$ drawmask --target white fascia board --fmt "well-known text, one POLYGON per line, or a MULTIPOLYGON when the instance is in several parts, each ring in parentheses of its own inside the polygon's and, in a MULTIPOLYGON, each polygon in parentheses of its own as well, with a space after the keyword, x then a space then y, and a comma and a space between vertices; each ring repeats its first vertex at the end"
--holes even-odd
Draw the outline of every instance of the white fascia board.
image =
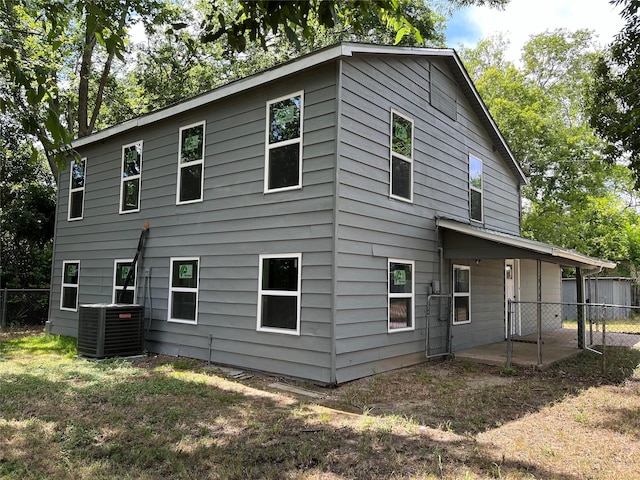
POLYGON ((342 53, 343 56, 353 56, 353 54, 384 54, 422 56, 455 56, 455 50, 448 48, 436 48, 414 47, 380 46, 376 45, 345 42, 341 44, 343 52, 342 53))
POLYGON ((491 231, 455 221, 441 218, 436 219, 436 226, 452 230, 467 235, 506 245, 531 251, 542 254, 592 266, 607 268, 615 268, 617 263, 606 260, 587 256, 577 252, 560 248, 553 245, 516 236, 500 232, 491 231))
POLYGON ((558 247, 553 247, 553 254, 554 256, 598 267, 607 268, 616 268, 616 263, 607 260, 601 259, 596 258, 581 254, 578 252, 570 250, 562 249, 558 247))

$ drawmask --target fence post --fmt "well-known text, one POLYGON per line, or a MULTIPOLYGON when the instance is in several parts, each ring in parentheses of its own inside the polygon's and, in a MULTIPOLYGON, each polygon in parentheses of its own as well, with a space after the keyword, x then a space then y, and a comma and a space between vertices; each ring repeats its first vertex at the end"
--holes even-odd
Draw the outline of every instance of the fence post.
POLYGON ((512 351, 513 347, 512 340, 512 310, 513 306, 512 301, 509 297, 508 301, 507 322, 507 356, 506 367, 511 369, 512 363, 512 351))
POLYGON ((537 309, 536 313, 537 317, 537 354, 538 368, 542 367, 542 299, 542 264, 541 260, 537 260, 537 309))
POLYGON ((8 291, 6 287, 5 287, 3 291, 2 296, 0 303, 0 327, 5 327, 6 325, 6 319, 7 299, 8 291))
POLYGON ((605 311, 606 307, 604 309, 603 307, 602 332, 602 374, 605 375, 606 373, 606 315, 605 311))

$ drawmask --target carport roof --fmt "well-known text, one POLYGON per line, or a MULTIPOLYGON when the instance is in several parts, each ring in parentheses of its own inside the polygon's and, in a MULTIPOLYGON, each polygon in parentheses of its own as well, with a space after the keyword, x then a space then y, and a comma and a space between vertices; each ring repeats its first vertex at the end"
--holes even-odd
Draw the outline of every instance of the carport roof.
POLYGON ((549 244, 524 238, 520 236, 491 230, 445 218, 438 218, 435 225, 443 231, 444 256, 448 259, 501 259, 505 258, 524 259, 537 259, 570 267, 585 268, 599 267, 604 268, 615 268, 616 263, 611 261, 588 256, 573 250, 568 250, 549 244))

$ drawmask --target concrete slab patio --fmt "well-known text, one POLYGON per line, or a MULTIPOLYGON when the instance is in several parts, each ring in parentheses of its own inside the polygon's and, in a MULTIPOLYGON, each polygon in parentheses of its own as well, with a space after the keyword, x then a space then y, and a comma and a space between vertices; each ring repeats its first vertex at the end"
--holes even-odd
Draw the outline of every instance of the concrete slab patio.
MULTIPOLYGON (((517 337, 512 341, 512 350, 511 365, 516 366, 529 366, 543 369, 559 361, 577 354, 582 350, 578 348, 577 330, 565 328, 543 333, 540 346, 542 362, 538 362, 538 352, 537 335, 517 337)), ((507 359, 508 341, 499 342, 453 352, 456 359, 467 360, 483 364, 503 366, 507 366, 507 359)), ((640 349, 640 334, 635 334, 607 332, 605 341, 607 346, 622 346, 640 349)), ((599 346, 603 344, 602 333, 598 331, 587 331, 587 345, 599 346)))
MULTIPOLYGON (((532 335, 521 337, 516 337, 512 342, 512 353, 511 362, 513 366, 528 366, 542 368, 546 368, 554 363, 577 354, 581 351, 578 347, 577 336, 577 331, 570 329, 560 329, 544 333, 542 337, 541 350, 542 364, 538 360, 538 352, 537 335, 532 335)), ((454 352, 455 358, 485 364, 503 366, 507 365, 508 342, 506 341, 475 347, 454 352)))

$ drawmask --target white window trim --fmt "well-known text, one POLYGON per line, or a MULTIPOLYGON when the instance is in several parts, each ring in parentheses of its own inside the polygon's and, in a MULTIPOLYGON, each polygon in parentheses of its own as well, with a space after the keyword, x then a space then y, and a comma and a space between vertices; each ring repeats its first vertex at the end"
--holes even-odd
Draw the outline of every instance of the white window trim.
POLYGON ((387 321, 388 333, 404 332, 415 330, 415 261, 411 260, 397 259, 389 258, 387 265, 387 291, 388 295, 387 306, 387 321), (411 326, 403 328, 391 328, 391 321, 390 317, 391 313, 389 307, 391 298, 411 298, 411 326), (411 265, 412 272, 411 281, 411 293, 394 293, 390 292, 391 288, 390 281, 390 269, 392 263, 395 263, 411 265))
POLYGON ((389 150, 390 154, 389 161, 389 196, 394 199, 409 203, 413 203, 414 177, 414 160, 413 162, 415 143, 415 124, 413 119, 391 108, 390 113, 390 125, 389 150), (399 153, 394 152, 393 147, 393 129, 394 125, 393 120, 394 115, 396 115, 411 122, 411 158, 407 157, 399 153), (410 182, 410 196, 407 198, 393 194, 393 158, 394 156, 409 163, 411 175, 410 182))
POLYGON ((66 260, 68 261, 63 261, 62 270, 61 286, 60 299, 60 310, 78 312, 79 295, 80 275, 80 260, 66 260), (76 288, 76 304, 75 308, 63 307, 64 289, 65 287, 76 288), (78 279, 77 284, 66 283, 64 282, 66 269, 67 264, 77 264, 78 272, 78 279))
POLYGON ((471 267, 467 265, 459 265, 453 264, 452 287, 453 302, 452 309, 452 325, 459 325, 470 324, 472 319, 471 304, 471 267), (468 297, 468 320, 463 322, 455 322, 455 297, 468 297), (455 269, 465 270, 469 270, 469 292, 455 292, 455 269))
POLYGON ((69 194, 68 206, 67 208, 68 212, 68 216, 67 221, 73 221, 82 220, 84 216, 85 193, 86 179, 86 172, 87 158, 85 157, 80 160, 81 163, 84 163, 83 172, 83 186, 78 188, 73 188, 73 165, 76 160, 72 160, 70 166, 69 194), (80 191, 84 192, 83 193, 82 198, 82 214, 78 217, 71 217, 72 205, 72 194, 80 191))
POLYGON ((142 185, 141 178, 143 167, 143 163, 144 149, 143 140, 139 140, 122 146, 121 155, 120 189, 119 214, 126 214, 140 212, 142 185), (125 164, 125 158, 124 153, 126 148, 134 146, 139 144, 141 148, 140 163, 140 174, 131 176, 126 178, 123 176, 125 164), (124 186, 127 181, 135 180, 138 179, 138 202, 137 200, 138 209, 124 210, 123 208, 124 186))
POLYGON ((203 201, 204 169, 205 169, 204 160, 206 153, 206 121, 201 121, 180 128, 178 142, 179 142, 178 161, 178 173, 177 177, 176 200, 176 205, 182 205, 201 202, 203 201), (182 147, 182 135, 185 130, 196 127, 201 125, 203 128, 203 154, 201 159, 185 163, 181 163, 182 147), (201 171, 200 188, 200 198, 186 201, 180 201, 180 194, 182 170, 188 166, 198 165, 202 165, 201 171))
POLYGON ((167 317, 167 322, 195 325, 198 323, 199 297, 199 292, 200 276, 199 272, 200 268, 200 257, 171 257, 170 262, 169 290, 167 317), (172 318, 172 292, 185 292, 192 293, 195 291, 196 295, 195 302, 195 320, 178 319, 172 318), (197 261, 197 269, 196 273, 197 277, 196 288, 176 287, 172 287, 173 273, 173 267, 175 261, 197 261))
POLYGON ((267 101, 266 106, 265 135, 265 165, 264 188, 264 193, 272 193, 300 189, 302 188, 303 152, 304 113, 304 89, 291 94, 283 96, 267 101), (289 99, 300 95, 300 129, 299 136, 295 139, 291 139, 272 144, 269 143, 270 125, 270 118, 269 111, 271 105, 280 101, 289 99), (299 143, 299 159, 298 184, 281 188, 269 189, 269 180, 270 170, 269 153, 271 149, 284 146, 290 145, 295 143, 299 143))
POLYGON ((479 157, 469 153, 469 217, 471 221, 480 223, 484 223, 484 195, 483 191, 484 183, 484 162, 479 157), (472 158, 480 162, 481 168, 481 188, 474 187, 472 184, 471 173, 471 164, 472 158), (480 220, 472 218, 472 194, 473 190, 480 193, 480 220))
POLYGON ((301 289, 302 267, 302 253, 285 253, 283 254, 263 254, 259 255, 258 288, 257 323, 257 331, 275 333, 300 336, 301 308, 301 289), (262 285, 263 273, 263 260, 273 258, 297 258, 298 267, 297 290, 293 292, 291 291, 271 290, 263 291, 262 285), (262 327, 262 300, 263 296, 291 296, 297 298, 296 330, 291 329, 268 327, 262 327))
MULTIPOLYGON (((117 267, 118 263, 133 263, 133 259, 114 259, 113 278, 113 292, 112 303, 117 303, 119 292, 124 288, 116 285, 117 279, 117 267)), ((132 289, 134 296, 133 303, 135 304, 137 300, 137 272, 134 272, 134 280, 133 284, 127 287, 128 290, 132 289)))

